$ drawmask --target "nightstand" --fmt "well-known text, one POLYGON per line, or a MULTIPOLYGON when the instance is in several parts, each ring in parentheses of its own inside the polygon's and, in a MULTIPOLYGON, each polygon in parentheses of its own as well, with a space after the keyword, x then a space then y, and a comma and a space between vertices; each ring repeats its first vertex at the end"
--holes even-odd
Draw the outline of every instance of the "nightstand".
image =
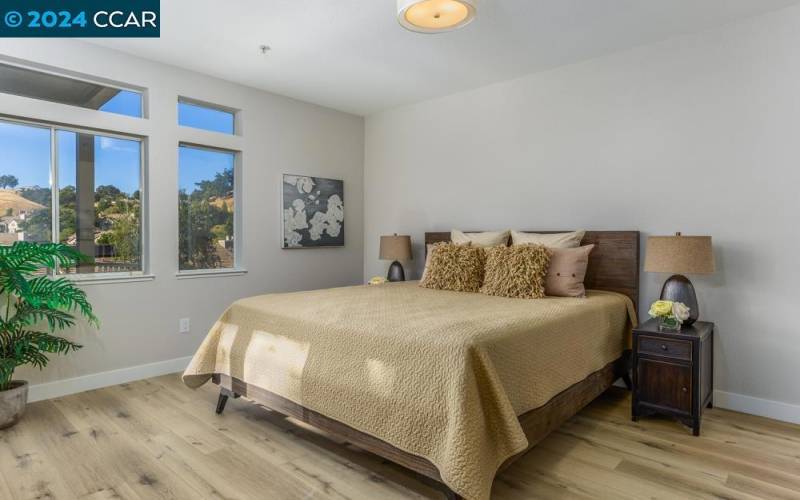
POLYGON ((679 332, 659 332, 658 320, 652 319, 634 329, 633 334, 633 389, 632 420, 637 421, 641 415, 662 414, 672 416, 691 427, 695 436, 699 435, 702 412, 706 407, 711 408, 713 400, 713 323, 699 321, 690 326, 685 327, 679 332))

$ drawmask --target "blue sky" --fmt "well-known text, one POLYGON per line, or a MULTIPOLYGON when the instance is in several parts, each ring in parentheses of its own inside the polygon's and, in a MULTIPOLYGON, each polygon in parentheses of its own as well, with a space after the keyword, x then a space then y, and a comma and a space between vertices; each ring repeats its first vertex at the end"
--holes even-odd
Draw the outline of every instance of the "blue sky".
MULTIPOLYGON (((95 186, 113 185, 129 195, 139 189, 140 169, 140 143, 136 141, 105 137, 95 137, 95 186)), ((77 133, 59 130, 57 136, 59 171, 59 187, 75 186, 77 133)))
POLYGON ((232 169, 234 166, 234 154, 181 146, 179 152, 179 189, 184 189, 189 193, 194 191, 196 183, 205 180, 210 180, 214 178, 216 173, 220 173, 227 169, 232 169))
MULTIPOLYGON (((39 186, 47 188, 50 184, 50 129, 0 121, 0 175, 14 175, 19 179, 19 187, 39 186)), ((113 185, 129 194, 139 188, 140 149, 138 141, 97 136, 95 140, 95 185, 113 185)), ((227 168, 233 168, 234 155, 204 150, 181 147, 179 153, 179 187, 191 192, 197 182, 214 178, 215 174, 227 168)), ((233 114, 181 103, 178 107, 181 125, 227 133, 233 133, 233 114)), ((57 131, 57 141, 59 165, 59 185, 62 187, 75 184, 76 133, 67 131, 57 131)), ((138 117, 141 109, 141 95, 123 90, 100 110, 138 117)), ((157 163, 150 168, 160 167, 157 163)))
POLYGON ((136 117, 141 117, 142 105, 142 95, 136 92, 126 91, 123 90, 117 93, 118 94, 105 103, 100 109, 102 111, 126 115, 136 117))
POLYGON ((206 107, 199 106, 179 101, 178 106, 179 124, 185 126, 213 131, 228 134, 234 134, 234 117, 233 113, 206 107))
POLYGON ((21 186, 32 186, 37 185, 45 187, 50 185, 50 133, 48 129, 18 125, 0 121, 0 150, 2 154, 0 158, 0 175, 13 175, 18 178, 21 186))

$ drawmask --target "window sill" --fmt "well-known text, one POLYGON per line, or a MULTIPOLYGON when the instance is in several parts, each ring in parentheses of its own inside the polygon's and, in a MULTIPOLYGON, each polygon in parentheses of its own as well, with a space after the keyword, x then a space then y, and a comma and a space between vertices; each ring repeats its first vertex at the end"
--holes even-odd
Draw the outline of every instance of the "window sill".
POLYGON ((192 271, 180 271, 175 274, 178 279, 188 279, 207 278, 222 277, 241 276, 247 274, 247 269, 237 268, 235 269, 202 270, 192 271))
POLYGON ((97 276, 85 275, 67 275, 66 277, 72 281, 77 285, 90 285, 111 284, 126 283, 147 282, 155 280, 155 275, 128 275, 124 276, 106 275, 97 276))

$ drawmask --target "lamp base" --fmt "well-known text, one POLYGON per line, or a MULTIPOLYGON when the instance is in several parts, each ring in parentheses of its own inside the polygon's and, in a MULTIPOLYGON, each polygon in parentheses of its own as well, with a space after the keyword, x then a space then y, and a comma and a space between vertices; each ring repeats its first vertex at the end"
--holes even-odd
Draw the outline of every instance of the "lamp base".
POLYGON ((387 278, 389 282, 400 282, 406 280, 404 270, 402 266, 399 261, 394 261, 391 265, 388 272, 387 278))
POLYGON ((689 318, 683 322, 683 326, 689 326, 696 322, 699 317, 699 306, 694 288, 690 280, 686 277, 682 275, 674 275, 667 279, 662 288, 660 299, 676 302, 680 302, 686 305, 690 310, 689 318))

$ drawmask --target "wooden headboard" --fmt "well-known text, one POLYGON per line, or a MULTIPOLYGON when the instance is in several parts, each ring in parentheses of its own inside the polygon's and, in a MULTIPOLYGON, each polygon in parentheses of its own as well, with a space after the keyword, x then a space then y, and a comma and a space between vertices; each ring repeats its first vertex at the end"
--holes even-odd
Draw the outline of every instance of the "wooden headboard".
MULTIPOLYGON (((612 291, 624 294, 631 298, 638 311, 639 289, 640 237, 639 231, 587 231, 581 245, 595 244, 595 248, 590 255, 588 268, 585 283, 587 289, 603 290, 612 291)), ((426 250, 428 244, 450 241, 450 232, 425 232, 426 250)), ((525 231, 530 232, 550 234, 567 231, 525 231)))

